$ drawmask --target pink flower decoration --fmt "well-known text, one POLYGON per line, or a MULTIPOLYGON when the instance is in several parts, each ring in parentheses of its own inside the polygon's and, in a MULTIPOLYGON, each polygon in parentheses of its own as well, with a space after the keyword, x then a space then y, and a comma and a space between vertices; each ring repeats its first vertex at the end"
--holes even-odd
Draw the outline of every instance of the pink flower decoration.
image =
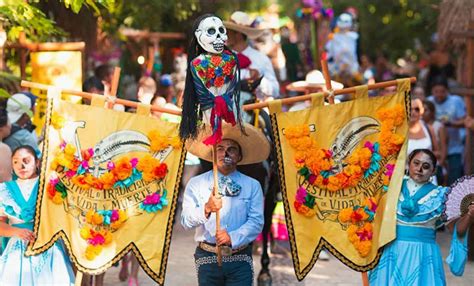
POLYGON ((59 179, 57 178, 51 178, 50 180, 50 184, 54 186, 56 186, 59 181, 59 179))
POLYGON ((360 231, 356 232, 356 233, 361 241, 368 240, 372 240, 373 234, 374 233, 365 230, 364 231, 360 231))
POLYGON ((130 161, 131 164, 134 169, 137 165, 138 163, 138 158, 132 158, 130 161))
POLYGON ((364 145, 364 147, 368 148, 373 154, 374 152, 374 146, 370 141, 366 141, 364 145))
POLYGON ((114 222, 118 220, 119 218, 119 214, 118 210, 114 210, 116 209, 112 210, 111 219, 112 222, 114 222))
POLYGON ((146 196, 145 200, 143 202, 144 205, 154 205, 158 204, 161 198, 159 194, 157 193, 153 193, 153 194, 146 196))
POLYGON ((76 172, 72 170, 69 170, 66 172, 66 176, 69 178, 71 178, 75 176, 76 174, 76 172))
POLYGON ((63 140, 60 145, 60 147, 63 151, 64 150, 67 144, 64 140, 63 140))
POLYGON ((313 185, 317 177, 316 175, 312 174, 311 174, 308 179, 308 182, 312 185, 313 185))
POLYGON ((87 170, 88 168, 89 170, 89 167, 88 162, 84 160, 84 161, 81 162, 82 167, 87 170))
POLYGON ((100 234, 96 234, 94 237, 89 239, 88 242, 90 244, 95 246, 97 245, 101 245, 105 243, 105 238, 100 234))
POLYGON ((386 166, 386 170, 385 175, 387 175, 390 179, 392 176, 394 171, 395 165, 393 164, 387 164, 386 166))
POLYGON ((296 201, 302 203, 306 202, 305 201, 305 198, 307 194, 307 190, 304 187, 300 186, 297 191, 296 196, 296 201))
POLYGON ((370 205, 370 210, 375 213, 377 209, 377 204, 371 199, 369 199, 371 206, 370 205))
POLYGON ((90 148, 86 150, 88 151, 88 152, 91 157, 94 155, 94 150, 91 148, 90 148))
POLYGON ((193 65, 196 66, 200 65, 201 61, 198 57, 197 60, 196 58, 193 62, 193 65))
POLYGON ((112 170, 116 167, 115 166, 114 162, 110 161, 107 163, 107 168, 108 170, 112 170))

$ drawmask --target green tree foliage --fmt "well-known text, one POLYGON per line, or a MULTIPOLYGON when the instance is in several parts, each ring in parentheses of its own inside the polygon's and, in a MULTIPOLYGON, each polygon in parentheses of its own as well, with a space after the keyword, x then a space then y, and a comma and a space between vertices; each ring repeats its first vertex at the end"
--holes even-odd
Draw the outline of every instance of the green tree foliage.
POLYGON ((24 1, 20 0, 0 0, 0 20, 3 26, 3 29, 7 31, 7 36, 10 41, 17 40, 21 32, 25 32, 27 38, 34 41, 43 41, 52 36, 61 35, 62 31, 56 27, 55 28, 54 22, 47 18, 45 14, 40 10, 24 1))
MULTIPOLYGON (((333 7, 336 16, 342 13, 349 7, 355 7, 358 12, 358 19, 360 38, 361 52, 366 54, 373 55, 383 52, 393 59, 403 56, 408 49, 414 49, 415 45, 415 39, 417 39, 426 47, 430 47, 430 38, 435 31, 439 12, 436 7, 441 0, 361 0, 357 1, 351 0, 324 0, 325 7, 333 7)), ((295 13, 297 6, 301 7, 301 1, 287 0, 277 0, 282 8, 280 13, 295 18, 295 13)))

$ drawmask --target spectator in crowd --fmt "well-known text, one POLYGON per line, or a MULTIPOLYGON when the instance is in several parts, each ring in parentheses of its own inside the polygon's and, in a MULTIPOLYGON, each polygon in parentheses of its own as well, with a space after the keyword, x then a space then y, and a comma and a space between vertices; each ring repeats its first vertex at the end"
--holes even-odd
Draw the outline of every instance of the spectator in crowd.
POLYGON ((463 100, 460 96, 449 94, 447 78, 439 77, 432 81, 432 95, 427 99, 435 104, 436 112, 436 119, 441 121, 446 126, 447 130, 448 143, 447 150, 448 178, 447 184, 450 185, 457 179, 463 175, 463 166, 462 155, 464 151, 464 144, 462 138, 461 130, 464 126, 464 121, 466 114, 466 108, 463 100))
POLYGON ((171 75, 167 74, 163 74, 160 78, 159 93, 165 98, 166 102, 172 104, 176 104, 177 102, 176 96, 176 92, 173 81, 171 75))
POLYGON ((9 147, 9 146, 2 142, 4 138, 9 137, 11 130, 11 126, 9 123, 7 114, 5 109, 0 109, 0 183, 10 180, 12 171, 11 160, 12 152, 9 147))
MULTIPOLYGON (((83 83, 83 87, 82 87, 84 92, 92 93, 96 94, 109 95, 110 89, 110 85, 107 81, 109 80, 108 77, 105 77, 105 80, 101 80, 98 76, 95 75, 90 77, 83 83)), ((118 104, 114 103, 112 109, 115 110, 119 111, 123 111, 126 109, 125 108, 122 104, 118 104)), ((83 98, 83 103, 87 105, 91 105, 91 101, 89 99, 83 98)))
POLYGON ((144 77, 141 77, 138 83, 138 87, 137 96, 138 101, 144 104, 151 104, 151 100, 152 100, 157 90, 157 86, 155 81, 153 78, 146 76, 142 76, 144 77))
POLYGON ((20 146, 24 145, 28 145, 35 149, 35 150, 39 150, 37 140, 35 136, 26 128, 29 126, 28 122, 30 122, 32 115, 32 102, 30 98, 26 95, 22 93, 18 93, 11 96, 8 100, 6 109, 9 121, 11 124, 11 132, 9 136, 3 139, 3 142, 9 146, 12 151, 20 146))
POLYGON ((426 149, 431 151, 439 158, 438 146, 437 142, 438 142, 435 138, 435 133, 432 127, 428 125, 422 120, 422 116, 424 112, 423 104, 421 100, 417 98, 411 99, 411 111, 409 123, 408 143, 407 154, 411 154, 414 150, 419 149, 426 149))
MULTIPOLYGON (((252 21, 249 15, 240 11, 236 11, 231 16, 229 21, 224 21, 227 31, 228 40, 227 45, 238 54, 241 54, 250 60, 250 64, 248 68, 244 69, 241 68, 241 79, 251 80, 254 81, 263 76, 260 84, 257 89, 257 93, 270 97, 279 98, 279 85, 271 61, 266 55, 251 47, 248 41, 250 39, 255 39, 262 35, 263 31, 264 30, 251 27, 252 21)), ((241 97, 242 103, 251 98, 251 95, 243 92, 241 97)))
MULTIPOLYGON (((91 76, 85 81, 84 82, 82 88, 84 92, 87 92, 97 94, 103 94, 104 92, 104 85, 101 80, 97 77, 95 76, 91 76)), ((82 100, 84 104, 89 105, 90 105, 90 100, 86 98, 83 98, 82 100)))
POLYGON ((424 99, 423 104, 424 112, 422 116, 424 122, 433 129, 434 133, 435 140, 437 141, 439 149, 438 150, 438 167, 436 173, 438 185, 445 185, 447 180, 447 166, 446 161, 448 140, 447 139, 446 129, 443 124, 435 118, 436 110, 435 105, 430 101, 424 99))

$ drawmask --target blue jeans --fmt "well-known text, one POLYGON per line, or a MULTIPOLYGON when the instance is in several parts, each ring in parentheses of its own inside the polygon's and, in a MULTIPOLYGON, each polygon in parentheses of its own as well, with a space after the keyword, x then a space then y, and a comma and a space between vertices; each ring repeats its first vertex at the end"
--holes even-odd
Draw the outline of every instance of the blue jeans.
POLYGON ((196 269, 198 277, 198 282, 200 286, 210 286, 214 285, 237 286, 253 285, 253 270, 252 249, 251 245, 243 250, 236 253, 231 256, 222 256, 222 267, 219 267, 217 263, 217 254, 209 252, 197 247, 194 256, 196 269))
POLYGON ((452 184, 459 178, 463 176, 464 170, 462 162, 462 158, 461 154, 453 154, 447 156, 448 166, 448 180, 447 185, 451 185, 452 184))

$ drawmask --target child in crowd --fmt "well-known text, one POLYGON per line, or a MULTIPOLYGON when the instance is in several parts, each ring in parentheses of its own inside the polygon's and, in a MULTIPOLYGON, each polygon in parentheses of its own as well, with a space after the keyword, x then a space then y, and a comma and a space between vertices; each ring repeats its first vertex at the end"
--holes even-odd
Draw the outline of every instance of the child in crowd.
POLYGON ((28 257, 24 255, 28 243, 33 241, 36 235, 32 232, 38 191, 40 162, 35 151, 31 146, 23 145, 14 150, 12 158, 13 171, 19 179, 0 184, 0 236, 4 238, 3 254, 0 258, 0 280, 2 285, 74 285, 74 274, 66 254, 61 245, 57 243, 41 254, 28 257))

